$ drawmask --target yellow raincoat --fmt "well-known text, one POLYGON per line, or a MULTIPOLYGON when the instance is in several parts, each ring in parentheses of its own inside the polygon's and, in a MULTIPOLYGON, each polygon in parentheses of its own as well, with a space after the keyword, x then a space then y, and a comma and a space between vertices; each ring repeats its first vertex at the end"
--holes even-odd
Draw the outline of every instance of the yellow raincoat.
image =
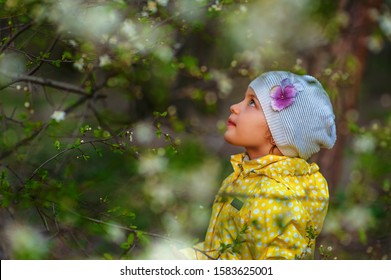
POLYGON ((268 155, 258 159, 248 160, 246 154, 241 154, 230 157, 234 172, 225 179, 215 199, 209 225, 204 242, 195 246, 196 250, 191 254, 197 259, 297 259, 312 258, 316 235, 321 231, 328 207, 329 196, 327 182, 319 171, 319 167, 314 163, 310 164, 299 158, 291 158, 283 156, 268 155))

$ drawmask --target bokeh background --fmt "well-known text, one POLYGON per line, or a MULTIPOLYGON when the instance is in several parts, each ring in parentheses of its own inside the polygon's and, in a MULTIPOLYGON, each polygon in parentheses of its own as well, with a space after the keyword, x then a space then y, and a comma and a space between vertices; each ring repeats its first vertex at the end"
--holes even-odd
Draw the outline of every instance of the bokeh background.
POLYGON ((229 156, 243 151, 225 143, 222 137, 231 104, 241 100, 249 82, 264 71, 283 70, 316 76, 327 90, 334 105, 337 121, 338 139, 334 149, 320 153, 311 159, 319 164, 330 188, 330 207, 322 233, 317 240, 315 259, 391 259, 391 90, 388 84, 391 77, 391 1, 387 0, 177 0, 66 0, 0 0, 0 259, 154 259, 179 257, 177 250, 201 241, 205 233, 214 196, 223 178, 231 172, 229 156))

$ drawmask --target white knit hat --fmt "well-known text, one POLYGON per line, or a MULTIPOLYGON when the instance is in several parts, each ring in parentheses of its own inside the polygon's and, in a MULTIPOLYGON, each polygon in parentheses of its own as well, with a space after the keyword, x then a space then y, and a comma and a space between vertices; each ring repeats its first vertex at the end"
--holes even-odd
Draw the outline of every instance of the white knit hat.
POLYGON ((285 156, 307 159, 313 154, 318 152, 322 148, 332 148, 336 140, 336 133, 335 118, 329 97, 318 80, 312 76, 306 75, 301 76, 289 72, 279 71, 273 71, 264 73, 251 82, 249 86, 254 90, 260 102, 273 138, 276 145, 285 156))

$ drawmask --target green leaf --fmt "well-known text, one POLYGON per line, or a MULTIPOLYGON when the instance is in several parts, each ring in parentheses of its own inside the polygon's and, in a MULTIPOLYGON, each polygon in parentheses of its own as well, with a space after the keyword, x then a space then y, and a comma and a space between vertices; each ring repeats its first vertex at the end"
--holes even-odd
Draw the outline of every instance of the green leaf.
POLYGON ((43 170, 39 172, 40 177, 42 181, 45 181, 47 179, 48 175, 49 174, 47 170, 43 170))
POLYGON ((149 239, 148 238, 143 232, 139 231, 138 230, 136 234, 138 239, 139 241, 140 239, 140 243, 143 245, 147 245, 149 243, 149 239))
POLYGON ((129 245, 132 245, 134 241, 135 237, 134 233, 130 233, 128 236, 127 241, 129 245))
POLYGON ((113 259, 112 255, 108 253, 104 253, 103 256, 104 259, 107 260, 113 260, 113 259))
POLYGON ((107 138, 111 137, 111 136, 110 132, 105 130, 104 132, 103 130, 102 136, 103 138, 107 138))
POLYGON ((98 149, 95 149, 96 152, 99 157, 103 157, 103 155, 102 150, 97 148, 98 149))
POLYGON ((70 59, 74 58, 73 57, 71 53, 67 51, 64 51, 63 55, 62 53, 62 60, 70 59))
POLYGON ((366 244, 367 242, 367 235, 365 231, 365 229, 359 229, 358 233, 359 235, 359 239, 362 244, 366 244))
POLYGON ((54 60, 53 62, 52 60, 52 65, 53 65, 58 68, 60 68, 61 64, 61 60, 54 60))
POLYGON ((59 140, 56 140, 54 143, 54 148, 55 146, 56 150, 60 150, 61 146, 61 144, 59 140))
POLYGON ((161 113, 157 111, 155 111, 154 113, 153 111, 153 116, 156 118, 162 117, 166 117, 168 114, 168 112, 166 111, 161 113))
POLYGON ((71 147, 74 148, 79 148, 81 144, 81 139, 79 138, 77 139, 76 139, 74 143, 71 147))
POLYGON ((8 147, 10 147, 15 145, 18 141, 19 137, 18 138, 18 133, 14 130, 13 130, 10 129, 3 132, 2 131, 3 143, 8 147))
POLYGON ((87 132, 92 130, 93 129, 89 126, 91 125, 86 125, 80 128, 80 133, 83 135, 87 132))
POLYGON ((160 128, 160 123, 157 124, 156 135, 158 139, 160 139, 162 134, 162 132, 160 128))
POLYGON ((82 156, 85 161, 89 161, 87 160, 90 159, 90 156, 86 155, 83 154, 82 156))
POLYGON ((45 52, 40 52, 40 56, 45 59, 48 59, 50 56, 50 52, 44 53, 45 52))
POLYGON ((96 138, 101 138, 102 136, 102 129, 98 128, 100 129, 94 129, 93 133, 96 138))
POLYGON ((124 249, 125 250, 129 249, 130 248, 130 244, 126 242, 120 244, 120 248, 124 249))

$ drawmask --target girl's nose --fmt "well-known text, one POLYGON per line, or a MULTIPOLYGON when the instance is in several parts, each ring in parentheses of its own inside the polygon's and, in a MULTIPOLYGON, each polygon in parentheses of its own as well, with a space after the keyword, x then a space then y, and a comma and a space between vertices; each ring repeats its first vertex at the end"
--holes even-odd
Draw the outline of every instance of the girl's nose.
POLYGON ((238 114, 239 112, 239 107, 238 105, 240 104, 234 104, 230 106, 230 109, 231 113, 238 114))

